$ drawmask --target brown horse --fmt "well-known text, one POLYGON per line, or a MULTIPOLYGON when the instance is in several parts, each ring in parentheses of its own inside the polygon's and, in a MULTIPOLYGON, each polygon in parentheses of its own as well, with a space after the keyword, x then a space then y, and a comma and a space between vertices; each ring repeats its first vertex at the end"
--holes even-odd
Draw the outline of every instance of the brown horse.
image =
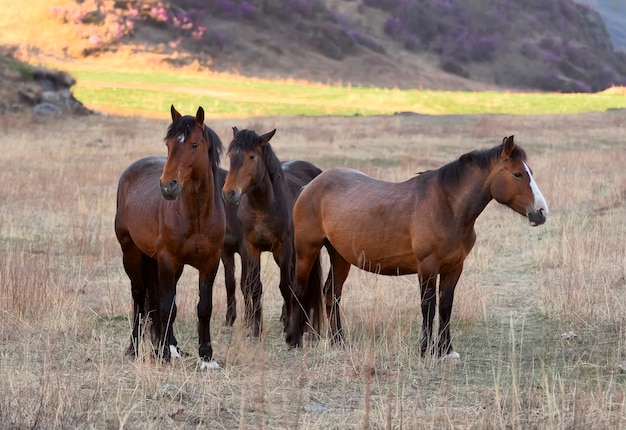
MULTIPOLYGON (((230 205, 239 204, 238 215, 243 231, 247 268, 246 278, 242 288, 244 294, 246 323, 251 325, 251 336, 258 337, 262 331, 262 308, 261 304, 262 286, 260 275, 260 257, 262 252, 267 251, 271 252, 280 269, 280 280, 279 287, 286 304, 291 301, 294 265, 292 207, 303 186, 322 171, 310 163, 302 161, 280 162, 273 151, 269 143, 276 130, 272 131, 261 136, 253 130, 239 130, 233 127, 233 139, 228 148, 227 155, 230 159, 230 168, 223 190, 224 201, 230 205)), ((319 315, 321 311, 321 296, 317 301, 314 297, 307 302, 311 305, 304 311, 313 318, 312 324, 315 329, 319 328, 319 315)), ((319 284, 321 267, 318 260, 312 263, 311 280, 312 284, 319 284)), ((288 321, 285 304, 282 317, 284 330, 288 321)))
POLYGON ((165 137, 168 153, 166 161, 161 157, 149 157, 138 160, 129 166, 119 180, 115 232, 122 249, 124 268, 130 280, 134 304, 133 327, 129 354, 137 354, 141 320, 148 315, 152 320, 153 338, 158 344, 158 354, 166 360, 178 354, 177 343, 172 331, 172 325, 176 317, 176 285, 186 263, 199 270, 199 300, 197 308, 198 319, 199 351, 202 369, 215 366, 210 336, 210 321, 212 310, 212 291, 225 234, 225 219, 223 203, 218 189, 218 166, 222 143, 216 134, 204 124, 204 111, 200 106, 195 116, 182 116, 172 105, 171 110, 172 122, 165 137))
MULTIPOLYGON (((436 352, 439 356, 458 357, 450 341, 450 321, 454 291, 462 271, 464 261, 476 241, 474 222, 492 199, 527 217, 532 226, 543 224, 548 214, 548 208, 527 164, 525 152, 515 144, 511 136, 503 139, 503 144, 488 150, 471 152, 438 169, 425 172, 402 183, 392 183, 376 180, 356 170, 340 168, 327 170, 306 186, 293 209, 296 261, 296 297, 305 308, 310 295, 309 272, 323 245, 327 247, 331 262, 331 274, 324 287, 331 339, 342 342, 343 336, 339 308, 343 285, 352 265, 368 271, 385 275, 418 274, 421 289, 422 327, 420 345, 422 357, 429 350, 434 354, 435 340, 431 337, 436 304, 436 283, 439 275, 439 333, 436 352)), ((286 338, 291 347, 300 346, 305 320, 299 307, 294 306, 286 338)), ((322 294, 319 284, 315 292, 322 294)))

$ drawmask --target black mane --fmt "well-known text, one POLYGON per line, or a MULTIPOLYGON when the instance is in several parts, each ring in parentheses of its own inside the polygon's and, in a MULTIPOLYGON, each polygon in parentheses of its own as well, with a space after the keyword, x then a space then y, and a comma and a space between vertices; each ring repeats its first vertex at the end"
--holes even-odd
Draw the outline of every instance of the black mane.
MULTIPOLYGON (((246 151, 251 151, 255 150, 259 143, 261 136, 256 131, 248 129, 239 130, 239 131, 229 145, 227 152, 229 152, 235 149, 240 149, 246 151)), ((272 181, 282 177, 283 171, 280 161, 275 154, 269 142, 262 147, 262 156, 268 172, 272 181)))
MULTIPOLYGON (((449 185, 457 183, 465 170, 472 165, 477 165, 482 171, 490 167, 492 161, 498 159, 503 149, 503 145, 499 145, 490 149, 473 151, 463 155, 458 159, 447 164, 437 170, 438 175, 443 184, 449 185)), ((517 145, 513 148, 512 159, 526 161, 526 153, 522 148, 517 145)))

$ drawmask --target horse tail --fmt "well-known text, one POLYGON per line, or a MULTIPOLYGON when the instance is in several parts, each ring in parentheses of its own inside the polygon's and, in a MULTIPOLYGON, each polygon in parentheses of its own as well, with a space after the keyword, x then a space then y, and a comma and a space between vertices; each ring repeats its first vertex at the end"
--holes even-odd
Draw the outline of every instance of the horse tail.
POLYGON ((320 256, 318 255, 315 260, 308 279, 306 292, 305 293, 303 299, 308 315, 308 321, 315 333, 320 334, 323 322, 323 305, 322 278, 322 270, 320 256))

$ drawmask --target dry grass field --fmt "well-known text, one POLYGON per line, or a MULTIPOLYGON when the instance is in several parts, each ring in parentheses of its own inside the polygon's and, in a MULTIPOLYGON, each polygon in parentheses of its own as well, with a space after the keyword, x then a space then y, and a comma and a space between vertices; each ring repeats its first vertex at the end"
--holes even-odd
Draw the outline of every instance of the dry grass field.
POLYGON ((185 428, 238 429, 279 428, 468 429, 574 429, 626 427, 626 111, 571 116, 438 116, 275 118, 206 121, 228 143, 233 125, 265 131, 279 129, 271 144, 282 159, 305 158, 325 168, 340 165, 357 167, 376 177, 399 181, 425 169, 438 167, 470 150, 494 146, 511 133, 526 150, 536 179, 551 208, 551 216, 544 226, 531 228, 525 219, 492 201, 477 222, 478 239, 456 291, 451 333, 462 360, 449 362, 419 357, 418 339, 421 320, 416 276, 378 277, 353 269, 344 289, 343 309, 348 348, 334 348, 323 338, 295 351, 286 348, 279 321, 281 301, 277 286, 278 270, 269 260, 263 265, 265 334, 260 341, 250 340, 240 318, 233 328, 224 327, 225 293, 221 276, 215 284, 212 326, 213 348, 222 369, 203 373, 198 370, 196 322, 197 272, 186 270, 178 286, 176 331, 181 348, 192 354, 169 364, 156 364, 148 354, 133 362, 123 356, 130 337, 131 295, 113 230, 116 182, 129 162, 148 154, 165 154, 164 138, 168 114, 161 120, 96 116, 40 122, 0 115, 0 428, 117 428, 138 429, 185 428))

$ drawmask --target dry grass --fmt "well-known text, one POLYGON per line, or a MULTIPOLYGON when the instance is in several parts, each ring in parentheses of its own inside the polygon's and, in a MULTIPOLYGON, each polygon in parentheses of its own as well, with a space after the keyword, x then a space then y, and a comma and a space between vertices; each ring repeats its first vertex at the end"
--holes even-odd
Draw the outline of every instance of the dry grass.
MULTIPOLYGON (((142 155, 166 153, 162 141, 168 121, 103 117, 57 120, 44 124, 0 116, 0 166, 0 351, 0 428, 473 428, 618 428, 626 423, 626 327, 623 315, 626 298, 625 136, 626 112, 544 117, 486 116, 482 117, 274 118, 207 121, 227 141, 232 125, 265 131, 278 127, 273 145, 281 158, 305 158, 326 167, 348 164, 388 180, 400 180, 422 170, 438 166, 472 149, 493 145, 512 132, 529 153, 532 168, 552 211, 548 224, 532 230, 521 217, 493 203, 477 221, 478 240, 457 290, 451 334, 463 360, 449 364, 418 357, 420 315, 415 277, 387 278, 353 270, 344 289, 343 311, 349 349, 333 348, 323 339, 297 351, 287 351, 279 326, 280 303, 275 266, 268 261, 263 268, 266 333, 259 343, 248 339, 240 320, 233 328, 222 327, 226 301, 221 277, 215 286, 212 334, 220 371, 200 373, 194 356, 159 366, 148 355, 132 363, 122 356, 130 336, 130 290, 112 228, 117 178, 126 165, 142 155), (577 334, 568 340, 560 335, 568 331, 577 334)), ((197 338, 195 333, 196 273, 188 269, 179 284, 177 332, 181 347, 195 355, 197 338)))

